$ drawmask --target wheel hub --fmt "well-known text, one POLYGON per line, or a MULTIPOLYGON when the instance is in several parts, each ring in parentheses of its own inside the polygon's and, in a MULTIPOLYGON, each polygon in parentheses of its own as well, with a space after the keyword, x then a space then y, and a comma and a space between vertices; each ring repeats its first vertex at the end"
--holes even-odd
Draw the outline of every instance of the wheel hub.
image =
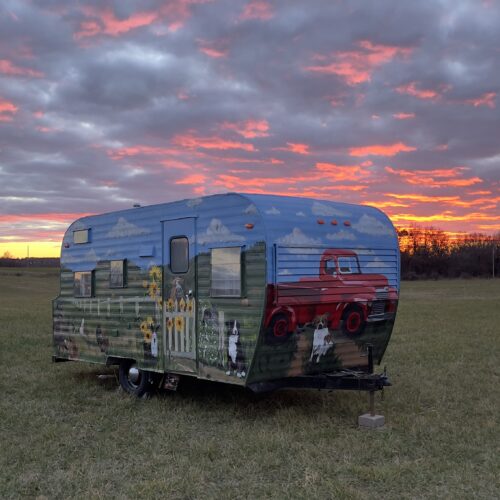
POLYGON ((128 378, 131 383, 135 385, 137 385, 139 381, 140 377, 140 374, 139 369, 138 369, 134 366, 130 367, 130 368, 128 372, 128 378))

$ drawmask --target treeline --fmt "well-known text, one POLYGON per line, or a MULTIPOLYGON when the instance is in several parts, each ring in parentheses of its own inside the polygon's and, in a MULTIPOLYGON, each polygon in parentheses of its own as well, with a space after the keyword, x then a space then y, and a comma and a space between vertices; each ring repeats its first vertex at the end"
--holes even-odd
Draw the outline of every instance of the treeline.
POLYGON ((0 267, 59 267, 60 263, 60 258, 22 258, 4 257, 0 257, 0 267))
POLYGON ((401 277, 406 280, 423 279, 456 278, 487 277, 500 276, 500 233, 493 236, 487 236, 480 233, 452 236, 441 230, 433 228, 424 228, 416 226, 398 230, 399 241, 401 253, 401 277))

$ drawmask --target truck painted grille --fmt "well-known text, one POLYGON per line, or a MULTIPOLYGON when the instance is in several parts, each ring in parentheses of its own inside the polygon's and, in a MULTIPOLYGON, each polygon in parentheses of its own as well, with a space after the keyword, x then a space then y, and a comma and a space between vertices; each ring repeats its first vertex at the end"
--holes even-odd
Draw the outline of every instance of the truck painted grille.
POLYGON ((374 315, 384 314, 385 310, 385 302, 383 301, 375 301, 374 303, 373 301, 372 307, 371 314, 374 315))
POLYGON ((389 293, 388 291, 379 289, 380 290, 376 290, 376 299, 379 300, 388 300, 389 298, 389 293))

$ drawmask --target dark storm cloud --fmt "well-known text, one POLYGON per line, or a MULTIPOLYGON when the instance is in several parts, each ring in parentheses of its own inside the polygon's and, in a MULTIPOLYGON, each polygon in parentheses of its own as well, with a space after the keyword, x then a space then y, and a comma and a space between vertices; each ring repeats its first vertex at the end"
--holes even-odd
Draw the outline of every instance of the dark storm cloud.
POLYGON ((495 2, 452 1, 429 2, 302 1, 224 0, 130 1, 82 2, 6 0, 0 9, 0 201, 3 214, 70 213, 113 210, 137 202, 146 204, 226 190, 241 189, 332 197, 348 201, 380 203, 399 224, 429 216, 429 221, 450 230, 459 218, 461 227, 491 231, 499 227, 498 211, 500 156, 498 102, 500 82, 500 9, 495 2), (390 206, 391 195, 413 195, 447 197, 440 206, 408 197, 401 209, 390 206), (470 207, 450 202, 450 195, 470 203, 470 207), (418 172, 423 182, 416 183, 410 172, 418 172))

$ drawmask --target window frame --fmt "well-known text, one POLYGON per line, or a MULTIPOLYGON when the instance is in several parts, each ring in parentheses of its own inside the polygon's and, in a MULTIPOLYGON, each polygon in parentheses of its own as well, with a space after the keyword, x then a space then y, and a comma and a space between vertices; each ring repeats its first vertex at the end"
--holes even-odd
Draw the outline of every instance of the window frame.
POLYGON ((227 246, 225 247, 214 247, 210 248, 210 298, 242 298, 244 295, 244 287, 243 278, 244 274, 243 265, 243 246, 227 246), (238 294, 214 293, 214 286, 213 288, 214 276, 213 253, 218 250, 229 250, 228 249, 239 250, 239 289, 238 294))
POLYGON ((174 236, 170 238, 169 243, 169 267, 170 271, 174 274, 185 274, 189 272, 190 265, 189 258, 190 260, 189 242, 189 238, 185 235, 177 235, 179 236, 174 236), (172 265, 172 242, 175 240, 185 240, 186 242, 187 253, 186 262, 186 266, 185 270, 181 271, 175 270, 172 265))
POLYGON ((126 288, 127 286, 127 259, 114 259, 109 261, 110 262, 109 283, 109 288, 113 289, 117 289, 126 288), (122 262, 122 270, 121 275, 122 279, 121 281, 121 285, 117 285, 112 283, 112 263, 122 262))
POLYGON ((73 244, 76 245, 88 244, 91 240, 91 231, 90 227, 85 229, 81 229, 75 230, 73 232, 73 244), (86 233, 87 236, 86 241, 76 241, 76 234, 78 233, 86 233))
POLYGON ((90 271, 75 271, 73 274, 73 296, 79 298, 90 298, 94 297, 94 270, 90 271), (80 276, 79 280, 80 282, 79 293, 76 293, 76 275, 90 275, 90 294, 82 294, 82 280, 80 276))

